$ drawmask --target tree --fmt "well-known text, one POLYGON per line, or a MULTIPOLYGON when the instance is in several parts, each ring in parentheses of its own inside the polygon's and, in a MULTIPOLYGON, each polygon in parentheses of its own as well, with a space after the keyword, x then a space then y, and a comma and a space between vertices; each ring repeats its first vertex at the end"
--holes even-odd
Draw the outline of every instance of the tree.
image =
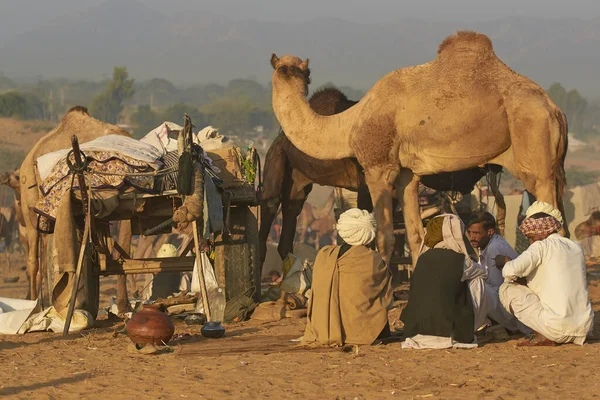
POLYGON ((100 119, 110 123, 116 124, 118 120, 119 115, 123 109, 123 103, 131 98, 135 92, 133 87, 134 79, 128 79, 128 75, 126 67, 114 67, 113 74, 113 79, 109 82, 104 92, 95 97, 91 109, 93 115, 100 119))
POLYGON ((44 115, 45 105, 41 99, 32 93, 21 93, 13 91, 0 95, 0 117, 5 117, 21 119, 43 119, 44 115))
POLYGON ((167 121, 176 123, 183 126, 184 120, 184 114, 188 114, 192 121, 192 123, 196 128, 198 130, 202 129, 206 124, 206 118, 204 114, 197 108, 193 106, 186 104, 178 103, 168 108, 163 112, 161 116, 163 121, 167 121))
POLYGON ((588 103, 586 99, 581 96, 577 90, 575 89, 568 91, 559 83, 553 83, 547 91, 548 94, 553 101, 566 115, 569 125, 569 130, 577 133, 581 135, 585 135, 585 121, 588 103))
POLYGON ((137 111, 131 115, 131 122, 136 126, 133 132, 133 136, 138 139, 142 138, 144 136, 153 129, 160 125, 162 121, 159 115, 154 112, 149 105, 139 105, 137 111))

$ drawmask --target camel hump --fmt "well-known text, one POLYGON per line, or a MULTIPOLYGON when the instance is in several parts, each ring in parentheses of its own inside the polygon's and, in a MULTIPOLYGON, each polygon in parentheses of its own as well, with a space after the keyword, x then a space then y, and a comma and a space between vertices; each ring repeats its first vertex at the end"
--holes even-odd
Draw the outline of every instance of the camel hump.
POLYGON ((83 114, 89 115, 88 109, 86 107, 78 105, 75 106, 69 109, 65 115, 65 116, 70 113, 73 112, 79 112, 83 114))
POLYGON ((440 45, 438 49, 438 55, 441 55, 459 47, 462 49, 469 48, 477 52, 493 52, 493 48, 491 40, 486 35, 472 31, 458 31, 457 33, 446 38, 440 45))

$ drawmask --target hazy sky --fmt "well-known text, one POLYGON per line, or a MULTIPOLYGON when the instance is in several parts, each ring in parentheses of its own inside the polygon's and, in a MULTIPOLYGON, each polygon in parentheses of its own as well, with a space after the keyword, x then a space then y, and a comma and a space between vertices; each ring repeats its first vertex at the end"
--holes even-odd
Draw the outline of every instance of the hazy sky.
MULTIPOLYGON (((188 10, 198 10, 208 13, 223 14, 235 19, 245 19, 249 18, 263 20, 298 21, 323 17, 334 17, 359 22, 387 22, 410 18, 464 22, 492 20, 508 16, 520 16, 544 18, 574 17, 587 19, 600 17, 600 0, 294 0, 136 0, 162 12, 178 12, 188 10)), ((0 43, 17 34, 22 33, 62 15, 83 10, 89 7, 102 3, 107 0, 0 0, 0 43)))

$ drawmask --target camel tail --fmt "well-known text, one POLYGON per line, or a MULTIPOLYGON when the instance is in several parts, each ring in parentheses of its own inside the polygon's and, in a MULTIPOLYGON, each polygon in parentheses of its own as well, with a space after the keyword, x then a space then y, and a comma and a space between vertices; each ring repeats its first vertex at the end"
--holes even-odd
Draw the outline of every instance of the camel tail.
POLYGON ((568 222, 566 217, 563 199, 565 195, 567 182, 566 179, 565 163, 568 147, 568 123, 565 114, 559 109, 555 109, 556 117, 559 124, 559 141, 557 151, 557 158, 555 167, 554 167, 556 179, 556 195, 558 202, 559 209, 562 213, 564 222, 563 226, 566 238, 571 236, 568 228, 568 222))
POLYGON ((558 165, 555 166, 556 180, 556 192, 559 199, 562 199, 565 194, 567 181, 566 181, 565 163, 568 147, 568 125, 567 120, 564 114, 561 110, 557 109, 556 112, 557 119, 559 123, 560 136, 557 155, 561 155, 557 161, 558 165))

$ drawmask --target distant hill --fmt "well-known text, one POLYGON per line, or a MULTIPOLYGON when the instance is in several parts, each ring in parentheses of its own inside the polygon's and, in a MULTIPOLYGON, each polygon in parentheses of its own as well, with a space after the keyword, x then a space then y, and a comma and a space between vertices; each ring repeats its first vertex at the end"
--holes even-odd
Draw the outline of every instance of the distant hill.
POLYGON ((310 58, 314 85, 330 82, 366 90, 382 76, 393 69, 426 62, 435 57, 438 44, 447 36, 461 29, 472 29, 489 35, 499 57, 517 72, 527 75, 545 87, 557 80, 569 88, 578 88, 585 96, 600 97, 600 81, 597 70, 600 65, 600 19, 586 21, 573 19, 547 20, 524 18, 507 18, 491 22, 466 24, 405 19, 392 24, 358 24, 330 18, 295 24, 247 20, 237 21, 198 11, 164 15, 134 0, 110 0, 104 4, 54 20, 9 40, 0 48, 0 68, 7 77, 35 76, 98 79, 110 73, 114 65, 125 65, 136 79, 164 78, 177 83, 199 83, 224 82, 234 78, 254 78, 265 84, 270 80, 271 68, 268 61, 273 51, 279 55, 290 53, 310 58))

